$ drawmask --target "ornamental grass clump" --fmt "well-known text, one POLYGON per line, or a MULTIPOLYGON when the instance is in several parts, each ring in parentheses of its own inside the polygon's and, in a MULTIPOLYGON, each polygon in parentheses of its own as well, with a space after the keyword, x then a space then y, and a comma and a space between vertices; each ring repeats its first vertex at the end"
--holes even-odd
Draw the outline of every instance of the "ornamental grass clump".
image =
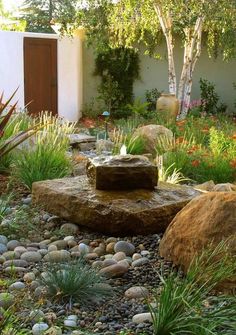
POLYGON ((14 175, 27 187, 31 190, 33 182, 64 177, 71 173, 72 164, 67 152, 69 148, 69 141, 68 134, 71 134, 74 130, 74 125, 67 122, 62 122, 60 119, 53 116, 49 113, 43 113, 36 122, 42 124, 44 129, 35 134, 30 143, 26 143, 18 152, 15 158, 14 165, 14 175))
POLYGON ((50 266, 41 278, 41 284, 46 287, 47 294, 56 300, 72 303, 73 302, 77 302, 85 304, 89 304, 93 301, 104 299, 106 297, 112 296, 113 292, 110 286, 106 283, 106 279, 98 273, 98 271, 85 263, 84 259, 82 257, 77 260, 66 263, 50 263, 50 266))
POLYGON ((114 129, 112 139, 114 143, 113 154, 116 155, 120 153, 120 150, 123 144, 125 144, 127 150, 127 154, 138 155, 140 155, 144 153, 145 145, 145 141, 142 136, 138 136, 133 134, 127 133, 129 134, 124 134, 122 130, 118 129, 114 129))
POLYGON ((235 325, 236 296, 226 296, 220 295, 215 298, 217 302, 211 303, 210 295, 212 290, 223 281, 231 278, 236 275, 236 260, 234 256, 230 255, 230 250, 228 246, 228 241, 222 241, 215 248, 211 247, 203 251, 201 255, 196 257, 192 262, 185 277, 181 278, 178 273, 172 272, 166 280, 160 274, 160 279, 163 285, 160 293, 154 296, 156 308, 151 303, 149 306, 153 321, 154 335, 185 335, 189 334, 196 335, 220 335, 218 334, 231 335, 235 334, 235 325))

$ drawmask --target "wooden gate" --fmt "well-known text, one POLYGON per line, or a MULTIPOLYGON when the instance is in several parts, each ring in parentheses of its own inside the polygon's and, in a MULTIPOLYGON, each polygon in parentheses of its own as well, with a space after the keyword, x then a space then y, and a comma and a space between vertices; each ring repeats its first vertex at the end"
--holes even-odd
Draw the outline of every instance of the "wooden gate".
POLYGON ((51 111, 53 115, 57 115, 57 43, 57 39, 33 38, 24 37, 24 81, 25 101, 25 105, 29 104, 27 108, 32 116, 37 116, 42 111, 51 111))

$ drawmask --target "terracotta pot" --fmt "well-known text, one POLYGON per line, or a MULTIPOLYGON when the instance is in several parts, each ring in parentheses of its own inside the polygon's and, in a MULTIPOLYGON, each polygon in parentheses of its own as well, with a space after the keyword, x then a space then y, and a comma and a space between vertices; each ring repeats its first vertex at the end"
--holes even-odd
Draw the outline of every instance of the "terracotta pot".
POLYGON ((178 115, 179 111, 179 101, 174 94, 164 93, 163 92, 157 101, 156 108, 158 112, 164 112, 168 113, 170 117, 175 117, 178 115))

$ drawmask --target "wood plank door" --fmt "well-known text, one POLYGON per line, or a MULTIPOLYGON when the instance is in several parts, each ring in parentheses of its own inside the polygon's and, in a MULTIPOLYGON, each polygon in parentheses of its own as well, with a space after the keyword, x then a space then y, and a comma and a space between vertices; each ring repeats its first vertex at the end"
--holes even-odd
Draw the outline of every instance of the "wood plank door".
POLYGON ((24 79, 25 101, 25 105, 29 104, 27 108, 31 115, 36 116, 42 111, 51 111, 53 115, 57 115, 57 39, 33 38, 24 37, 24 79))

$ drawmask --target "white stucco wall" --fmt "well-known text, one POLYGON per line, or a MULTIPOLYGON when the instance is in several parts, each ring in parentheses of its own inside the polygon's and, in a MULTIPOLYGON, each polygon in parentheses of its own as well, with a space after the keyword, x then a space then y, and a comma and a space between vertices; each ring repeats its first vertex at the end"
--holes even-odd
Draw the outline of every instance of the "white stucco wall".
MULTIPOLYGON (((192 95, 192 99, 196 99, 200 98, 199 78, 203 78, 213 82, 216 86, 216 90, 220 97, 220 100, 228 105, 230 111, 235 110, 234 104, 236 100, 236 92, 233 88, 232 83, 236 81, 236 59, 229 62, 224 62, 219 57, 217 60, 209 59, 206 49, 203 49, 202 54, 198 62, 194 73, 192 95)), ((166 58, 165 45, 160 48, 163 56, 163 60, 158 60, 145 55, 140 51, 140 80, 135 81, 134 86, 134 93, 136 97, 140 97, 144 99, 146 90, 149 89, 156 88, 161 91, 168 91, 168 71, 166 58)), ((94 58, 92 50, 84 48, 84 103, 87 104, 96 96, 96 89, 99 82, 99 77, 93 77, 94 67, 94 58)), ((175 56, 177 73, 180 75, 183 57, 183 51, 180 47, 181 43, 179 43, 179 47, 175 47, 175 56)))
POLYGON ((82 87, 83 83, 82 76, 82 42, 80 38, 76 37, 72 39, 68 38, 59 38, 57 35, 14 32, 0 31, 0 92, 4 91, 4 95, 7 99, 18 86, 19 88, 14 100, 18 101, 18 107, 23 108, 25 104, 24 97, 24 76, 23 53, 23 41, 24 37, 50 38, 54 39, 58 39, 58 113, 60 117, 63 117, 70 121, 78 121, 81 114, 81 110, 83 103, 82 87))

